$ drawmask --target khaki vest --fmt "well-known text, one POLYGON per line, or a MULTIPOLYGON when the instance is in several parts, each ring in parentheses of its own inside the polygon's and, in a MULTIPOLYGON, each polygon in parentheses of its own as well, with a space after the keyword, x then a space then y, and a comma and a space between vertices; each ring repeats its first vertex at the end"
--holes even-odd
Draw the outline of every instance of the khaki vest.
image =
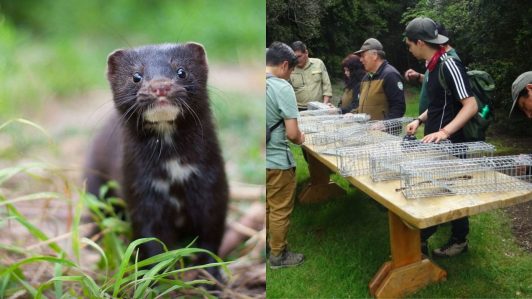
POLYGON ((372 120, 384 120, 389 111, 389 106, 386 95, 384 92, 383 84, 383 80, 375 80, 363 81, 361 84, 360 93, 359 106, 357 110, 358 113, 365 113, 370 115, 372 120))

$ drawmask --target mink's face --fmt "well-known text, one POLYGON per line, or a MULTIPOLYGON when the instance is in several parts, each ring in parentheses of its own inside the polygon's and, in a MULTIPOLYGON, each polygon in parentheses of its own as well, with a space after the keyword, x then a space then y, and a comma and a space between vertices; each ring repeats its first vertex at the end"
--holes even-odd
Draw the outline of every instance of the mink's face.
POLYGON ((146 46, 132 49, 115 51, 108 57, 108 77, 112 90, 116 107, 125 121, 134 123, 139 127, 165 132, 172 129, 180 120, 199 117, 208 105, 206 87, 208 69, 204 50, 201 45, 193 43, 185 44, 170 44, 146 46))

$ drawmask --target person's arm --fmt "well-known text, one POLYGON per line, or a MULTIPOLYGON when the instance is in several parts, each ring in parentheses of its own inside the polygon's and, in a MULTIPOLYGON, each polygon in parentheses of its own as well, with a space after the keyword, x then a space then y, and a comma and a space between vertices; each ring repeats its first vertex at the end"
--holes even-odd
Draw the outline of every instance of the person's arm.
POLYGON ((399 74, 394 72, 391 72, 385 76, 383 84, 384 84, 384 91, 388 101, 389 110, 388 114, 387 119, 399 118, 403 116, 405 112, 406 108, 404 93, 404 88, 402 80, 399 74))
POLYGON ((424 74, 422 74, 412 69, 408 69, 405 73, 404 76, 406 80, 410 81, 414 81, 420 83, 422 83, 424 79, 424 74))
POLYGON ((286 131, 286 135, 289 140, 295 144, 300 145, 305 142, 305 138, 304 133, 299 130, 297 119, 284 119, 284 123, 286 131))
POLYGON ((477 113, 478 109, 477 104, 470 86, 467 74, 465 68, 459 60, 453 59, 449 59, 444 62, 444 65, 442 65, 446 83, 451 91, 453 99, 460 99, 462 107, 454 119, 449 123, 443 127, 441 127, 439 131, 428 135, 423 138, 423 142, 439 142, 440 140, 447 139, 452 135, 464 127, 467 122, 477 113))
POLYGON ((406 131, 408 135, 414 135, 419 127, 421 126, 421 124, 426 122, 428 113, 428 110, 425 110, 419 117, 415 119, 410 123, 406 126, 406 131))
POLYGON ((454 119, 448 124, 440 129, 440 131, 430 134, 426 136, 421 140, 424 142, 438 142, 447 139, 456 132, 465 126, 466 123, 477 113, 478 109, 476 101, 474 97, 468 97, 468 98, 461 100, 462 108, 454 119))
POLYGON ((332 96, 332 87, 328 73, 326 68, 322 61, 321 63, 322 85, 323 95, 323 99, 324 103, 329 103, 332 96))

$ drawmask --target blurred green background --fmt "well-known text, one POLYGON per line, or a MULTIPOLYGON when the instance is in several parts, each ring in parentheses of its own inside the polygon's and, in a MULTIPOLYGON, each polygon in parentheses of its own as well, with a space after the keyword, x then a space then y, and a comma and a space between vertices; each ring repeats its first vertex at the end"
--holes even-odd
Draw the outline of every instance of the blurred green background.
MULTIPOLYGON (((115 49, 157 43, 195 41, 205 45, 210 65, 211 77, 222 78, 209 86, 214 113, 219 129, 219 136, 233 179, 251 183, 264 184, 263 153, 264 95, 263 78, 265 38, 265 1, 242 0, 214 1, 179 1, 161 0, 157 1, 123 0, 112 1, 28 0, 0 0, 0 124, 12 118, 23 117, 38 123, 43 119, 45 129, 47 120, 41 111, 49 109, 51 102, 67 105, 80 101, 91 101, 90 95, 93 90, 109 90, 105 75, 107 55, 115 49)), ((10 136, 0 138, 0 158, 15 160, 30 149, 43 144, 43 138, 29 136, 16 126, 11 126, 5 132, 10 136), (15 147, 5 145, 12 142, 15 147)), ((89 140, 91 132, 65 127, 61 134, 85 134, 89 140)), ((100 122, 105 117, 96 117, 100 122)), ((53 135, 54 139, 61 136, 53 135)))

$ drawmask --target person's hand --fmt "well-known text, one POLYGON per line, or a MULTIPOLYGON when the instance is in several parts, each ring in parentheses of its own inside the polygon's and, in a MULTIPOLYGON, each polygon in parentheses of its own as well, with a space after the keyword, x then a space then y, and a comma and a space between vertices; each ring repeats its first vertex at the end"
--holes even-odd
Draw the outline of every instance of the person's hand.
POLYGON ((409 135, 414 135, 416 133, 417 129, 419 126, 419 122, 417 119, 413 121, 406 126, 406 133, 409 135))
POLYGON ((404 75, 405 79, 409 81, 414 80, 418 81, 421 74, 412 69, 408 69, 405 73, 404 75))
POLYGON ((448 139, 449 137, 446 133, 442 131, 438 131, 438 132, 433 133, 425 136, 422 140, 423 143, 439 143, 440 141, 448 139))
POLYGON ((328 102, 329 103, 325 103, 327 104, 329 108, 336 108, 332 103, 328 102))
POLYGON ((325 104, 329 104, 330 102, 331 97, 329 96, 323 96, 323 103, 325 104))
POLYGON ((376 122, 372 124, 371 125, 369 129, 372 130, 385 131, 386 129, 386 128, 383 122, 379 121, 380 122, 376 122))
POLYGON ((305 141, 305 133, 303 132, 301 132, 301 139, 300 137, 301 143, 298 145, 302 145, 305 141))

